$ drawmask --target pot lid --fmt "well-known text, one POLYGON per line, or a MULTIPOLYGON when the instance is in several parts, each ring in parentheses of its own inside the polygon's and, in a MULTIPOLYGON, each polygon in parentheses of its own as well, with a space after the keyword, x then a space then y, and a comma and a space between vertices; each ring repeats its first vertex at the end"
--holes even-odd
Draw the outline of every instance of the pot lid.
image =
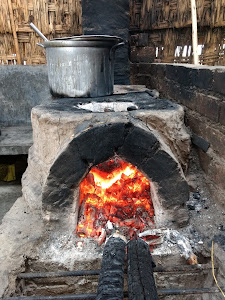
POLYGON ((44 43, 44 47, 75 47, 73 46, 80 47, 112 47, 112 46, 123 42, 123 39, 117 36, 101 35, 81 35, 79 36, 75 36, 59 38, 56 38, 49 41, 45 41, 44 43))
POLYGON ((77 36, 65 37, 59 38, 55 38, 49 41, 65 40, 69 40, 86 41, 112 41, 117 40, 115 41, 121 40, 122 42, 122 38, 118 37, 119 36, 102 35, 81 35, 77 36))

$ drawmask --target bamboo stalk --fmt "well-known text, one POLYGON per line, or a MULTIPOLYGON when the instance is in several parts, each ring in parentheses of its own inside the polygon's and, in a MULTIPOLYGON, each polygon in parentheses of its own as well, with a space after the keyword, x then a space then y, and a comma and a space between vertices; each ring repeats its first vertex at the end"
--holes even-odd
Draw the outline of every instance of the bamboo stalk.
POLYGON ((192 20, 192 38, 193 54, 193 58, 194 64, 198 65, 199 64, 198 51, 198 40, 197 23, 197 15, 196 6, 196 2, 195 0, 191 0, 191 4, 192 20))
POLYGON ((17 35, 14 19, 13 13, 12 4, 11 0, 8 0, 9 13, 10 15, 10 20, 13 34, 15 47, 16 54, 17 64, 21 64, 21 58, 19 49, 19 45, 17 35))

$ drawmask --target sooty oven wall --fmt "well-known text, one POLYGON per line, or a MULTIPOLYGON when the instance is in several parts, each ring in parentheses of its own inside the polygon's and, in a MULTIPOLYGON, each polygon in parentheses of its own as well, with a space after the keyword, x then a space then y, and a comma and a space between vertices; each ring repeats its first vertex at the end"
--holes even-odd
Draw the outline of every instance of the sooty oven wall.
MULTIPOLYGON (((125 42, 128 41, 129 27, 129 0, 115 0, 111 1, 107 0, 82 0, 82 18, 83 34, 111 35, 118 36, 124 39, 125 42)), ((126 45, 117 49, 115 57, 115 84, 129 84, 129 72, 128 45, 126 42, 126 45)))
POLYGON ((55 211, 60 210, 72 204, 73 200, 73 193, 75 188, 89 171, 91 167, 107 160, 116 154, 134 165, 152 181, 157 183, 159 196, 162 201, 161 205, 164 211, 172 210, 174 215, 174 220, 179 223, 177 211, 184 209, 184 204, 189 195, 188 186, 182 174, 178 163, 167 152, 162 149, 159 141, 153 133, 140 127, 134 122, 120 122, 122 123, 107 124, 99 126, 82 131, 74 138, 57 158, 52 166, 44 189, 42 202, 45 209, 49 209, 55 211))

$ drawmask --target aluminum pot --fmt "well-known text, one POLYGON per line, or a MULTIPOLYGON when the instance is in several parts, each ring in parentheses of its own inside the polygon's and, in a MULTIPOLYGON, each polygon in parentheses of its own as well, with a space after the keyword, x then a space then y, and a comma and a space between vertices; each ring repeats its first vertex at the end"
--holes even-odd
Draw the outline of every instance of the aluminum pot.
POLYGON ((49 83, 51 91, 54 96, 67 97, 95 97, 109 95, 113 94, 114 76, 114 63, 115 51, 117 47, 124 45, 123 41, 120 37, 101 35, 84 35, 80 36, 74 36, 70 38, 64 38, 54 39, 49 41, 47 40, 42 44, 37 44, 45 48, 47 61, 49 83))

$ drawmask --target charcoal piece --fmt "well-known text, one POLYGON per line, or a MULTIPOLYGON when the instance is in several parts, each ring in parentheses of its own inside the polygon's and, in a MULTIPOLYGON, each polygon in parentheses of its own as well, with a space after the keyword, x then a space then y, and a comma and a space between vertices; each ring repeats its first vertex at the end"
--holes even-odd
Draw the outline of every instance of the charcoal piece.
POLYGON ((219 230, 221 231, 225 231, 225 226, 222 224, 221 223, 218 227, 219 230))
POLYGON ((192 201, 189 201, 187 204, 187 208, 190 210, 195 210, 196 203, 192 201))
POLYGON ((110 159, 94 167, 97 169, 101 171, 106 173, 110 173, 117 169, 117 168, 121 168, 122 166, 123 160, 118 157, 114 157, 116 158, 110 159))
POLYGON ((79 212, 78 216, 79 214, 78 220, 82 219, 80 218, 84 219, 85 217, 85 200, 83 200, 79 208, 79 212))
POLYGON ((150 252, 149 247, 142 239, 138 238, 139 239, 134 239, 128 242, 127 247, 128 269, 128 300, 158 300, 157 292, 153 275, 153 268, 155 265, 152 259, 150 252))
POLYGON ((197 200, 200 200, 201 196, 198 192, 194 193, 193 194, 193 198, 197 200))
POLYGON ((135 106, 129 106, 128 108, 127 106, 127 111, 130 111, 137 110, 137 107, 135 106))
POLYGON ((201 137, 197 135, 194 133, 192 133, 192 135, 191 139, 193 144, 202 150, 206 153, 207 152, 209 147, 210 147, 210 143, 201 137))
POLYGON ((124 271, 125 255, 125 250, 126 244, 121 238, 111 237, 107 242, 104 249, 101 269, 99 278, 97 295, 96 300, 111 300, 116 299, 118 300, 123 299, 124 271))

